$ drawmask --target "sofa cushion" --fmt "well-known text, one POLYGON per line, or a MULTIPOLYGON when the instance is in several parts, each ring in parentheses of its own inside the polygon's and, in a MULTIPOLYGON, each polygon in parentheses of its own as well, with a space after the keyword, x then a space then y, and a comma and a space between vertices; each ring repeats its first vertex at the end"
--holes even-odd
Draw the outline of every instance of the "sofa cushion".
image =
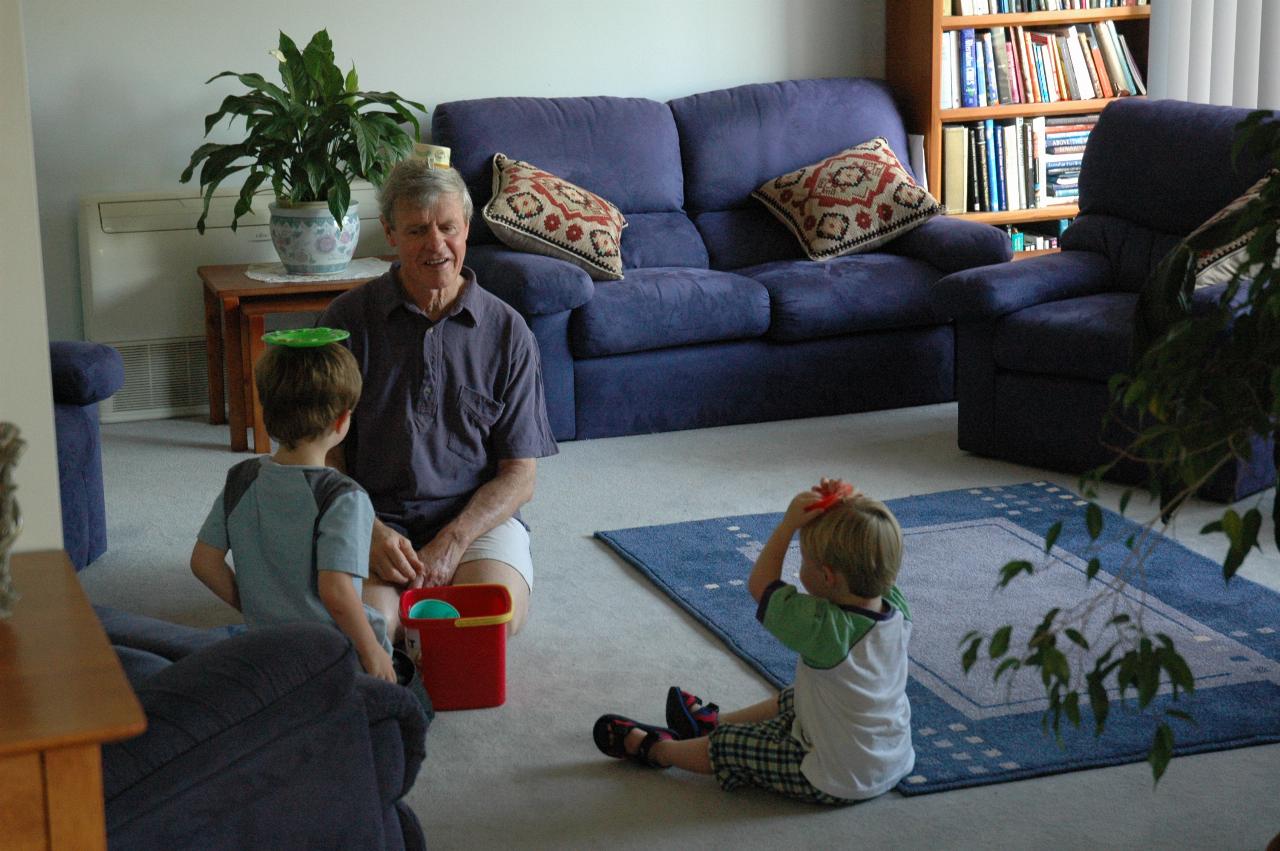
MULTIPOLYGON (((666 104, 642 98, 598 97, 545 98, 531 97, 500 97, 447 102, 436 106, 432 124, 433 142, 451 147, 453 164, 466 181, 478 211, 488 202, 492 191, 491 160, 496 151, 529 162, 608 199, 631 221, 634 213, 683 213, 684 198, 680 143, 670 108, 666 104)), ((634 251, 648 266, 681 265, 688 248, 684 241, 667 247, 660 232, 634 234, 623 247, 624 255, 634 251)), ((469 240, 476 244, 498 241, 476 214, 469 240)))
POLYGON ((940 212, 940 204, 922 187, 917 184, 884 138, 877 137, 765 182, 751 194, 795 235, 806 255, 813 260, 825 260, 847 254, 868 251, 908 231, 940 212))
POLYGON ((574 357, 589 358, 675 346, 758 337, 768 329, 770 320, 769 294, 760 283, 734 274, 709 270, 665 267, 629 271, 624 280, 598 283, 593 299, 572 314, 570 325, 570 342, 574 357))
POLYGON ((1109 292, 1041 304, 1004 316, 997 324, 992 355, 998 367, 1014 371, 1081 378, 1103 381, 1128 367, 1137 296, 1131 293, 1109 292))
POLYGON ((779 261, 739 270, 740 274, 759 282, 768 290, 771 306, 771 321, 767 337, 780 341, 798 341, 857 332, 927 326, 941 323, 933 308, 929 290, 939 277, 939 272, 929 264, 914 259, 878 253, 837 258, 825 263, 815 263, 803 260, 779 261))
POLYGON ((627 217, 628 225, 622 235, 622 261, 625 270, 666 265, 707 269, 709 262, 706 247, 692 221, 682 212, 651 212, 647 213, 630 213, 627 217))
MULTIPOLYGON (((777 226, 761 216, 750 194, 765 181, 801 167, 862 140, 882 135, 894 150, 907 151, 906 132, 888 86, 883 80, 837 78, 754 84, 697 94, 668 102, 679 132, 679 150, 683 160, 685 205, 706 241, 713 268, 734 268, 797 256, 795 246, 785 239, 756 244, 758 232, 748 227, 753 221, 777 226), (749 225, 744 231, 736 222, 716 221, 716 226, 704 224, 703 215, 711 211, 751 212, 742 219, 749 225)), ((615 199, 626 213, 631 209, 615 199)))
POLYGON ((499 152, 492 159, 493 194, 481 213, 495 235, 512 248, 565 260, 581 268, 598 281, 622 279, 621 234, 627 223, 617 207, 595 193, 524 161, 511 159, 499 152))

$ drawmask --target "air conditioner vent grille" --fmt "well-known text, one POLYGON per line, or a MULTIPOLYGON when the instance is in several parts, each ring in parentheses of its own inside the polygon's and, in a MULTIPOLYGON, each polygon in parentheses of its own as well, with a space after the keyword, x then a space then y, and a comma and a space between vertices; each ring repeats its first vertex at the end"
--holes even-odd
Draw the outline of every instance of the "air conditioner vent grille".
POLYGON ((207 408, 208 392, 207 360, 203 338, 173 338, 168 340, 111 343, 120 353, 124 362, 125 381, 123 387, 102 407, 103 422, 144 419, 197 413, 207 408))

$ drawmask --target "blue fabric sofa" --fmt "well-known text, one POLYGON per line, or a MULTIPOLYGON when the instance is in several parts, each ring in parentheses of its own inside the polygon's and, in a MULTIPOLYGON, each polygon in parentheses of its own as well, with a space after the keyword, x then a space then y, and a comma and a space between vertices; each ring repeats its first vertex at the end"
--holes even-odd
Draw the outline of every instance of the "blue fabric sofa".
MULTIPOLYGON (((1061 252, 1004 265, 965 270, 942 279, 935 288, 938 311, 956 320, 959 447, 978 454, 1074 473, 1083 473, 1115 456, 1107 447, 1127 444, 1125 427, 1114 424, 1103 433, 1109 376, 1129 368, 1138 294, 1154 268, 1175 244, 1259 179, 1266 165, 1244 159, 1238 172, 1231 163, 1235 128, 1247 110, 1172 101, 1126 99, 1107 106, 1087 142, 1080 179, 1080 214, 1060 238, 1061 252)), ((1201 492, 1208 498, 1231 501, 1267 487, 1276 481, 1270 441, 1258 440, 1250 463, 1233 463, 1201 492)), ((1137 482, 1144 470, 1130 463, 1116 468, 1113 478, 1137 482)), ((1198 291, 1196 299, 1216 298, 1221 288, 1198 291)))
POLYGON ((433 118, 433 140, 448 147, 477 204, 467 261, 484 285, 523 313, 539 343, 551 425, 557 439, 588 438, 841 413, 950 401, 953 397, 954 349, 952 326, 934 311, 930 289, 943 274, 1009 258, 1005 234, 987 225, 937 217, 879 250, 818 263, 805 259, 796 240, 749 194, 765 181, 880 135, 905 162, 907 142, 902 120, 882 80, 823 79, 749 85, 661 102, 637 98, 488 98, 439 104, 433 118), (510 250, 497 240, 478 214, 492 192, 491 160, 496 152, 527 161, 609 199, 629 220, 622 239, 623 281, 595 281, 569 262, 510 250))
POLYGON ((147 730, 138 737, 104 746, 102 756, 108 847, 141 851, 272 849, 425 849, 421 825, 401 798, 413 785, 423 760, 429 716, 409 690, 363 674, 349 642, 335 628, 314 624, 268 627, 229 637, 227 630, 198 630, 99 606, 97 613, 147 716, 147 730))
POLYGON ((116 393, 124 383, 123 360, 115 349, 99 343, 72 341, 50 342, 50 352, 57 456, 64 546, 77 572, 106 552, 107 538, 98 403, 116 393))

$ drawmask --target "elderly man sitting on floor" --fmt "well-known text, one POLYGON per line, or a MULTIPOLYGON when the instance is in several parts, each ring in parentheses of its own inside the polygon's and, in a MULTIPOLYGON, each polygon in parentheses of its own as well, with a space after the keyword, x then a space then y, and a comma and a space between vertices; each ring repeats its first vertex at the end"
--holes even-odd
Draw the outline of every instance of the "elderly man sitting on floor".
POLYGON ((322 315, 318 324, 349 330, 348 344, 360 365, 364 384, 347 439, 330 455, 330 463, 349 474, 368 491, 376 511, 365 599, 398 626, 398 597, 405 587, 498 582, 509 590, 514 608, 509 632, 517 633, 527 616, 533 576, 529 534, 517 510, 533 496, 537 458, 557 453, 546 411, 538 346, 519 313, 481 287, 473 270, 463 265, 474 204, 464 182, 454 169, 433 169, 426 160, 410 159, 393 168, 381 191, 381 223, 399 258, 386 274, 337 298, 322 315))

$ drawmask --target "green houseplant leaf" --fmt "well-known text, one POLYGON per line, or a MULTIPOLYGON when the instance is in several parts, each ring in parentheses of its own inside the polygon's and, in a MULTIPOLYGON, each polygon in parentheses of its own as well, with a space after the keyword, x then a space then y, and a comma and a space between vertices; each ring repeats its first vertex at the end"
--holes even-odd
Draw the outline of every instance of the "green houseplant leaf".
POLYGON ((421 133, 416 112, 425 112, 424 105, 391 92, 359 91, 359 78, 354 65, 345 75, 336 64, 333 45, 326 30, 315 33, 302 51, 287 34, 280 32, 277 49, 271 51, 282 85, 271 83, 260 74, 224 71, 211 77, 205 84, 224 78, 235 78, 248 91, 225 96, 218 109, 205 117, 206 137, 223 119, 244 121, 245 136, 235 144, 207 142, 196 148, 179 179, 185 184, 198 174, 204 205, 196 229, 203 234, 213 194, 224 181, 239 173, 248 171, 235 206, 231 226, 234 231, 240 218, 251 211, 255 193, 268 180, 279 204, 325 202, 336 222, 341 222, 350 204, 351 182, 360 178, 380 186, 393 165, 410 154, 421 133))
MULTIPOLYGON (((1031 670, 1039 674, 1048 702, 1041 725, 1057 733, 1062 716, 1076 727, 1085 722, 1077 694, 1083 688, 1097 736, 1104 734, 1114 693, 1155 715, 1148 760, 1157 783, 1168 768, 1177 741, 1173 721, 1195 723, 1187 711, 1154 700, 1164 682, 1173 701, 1195 690, 1194 673, 1169 636, 1147 631, 1139 607, 1126 612, 1122 590, 1141 581, 1145 565, 1160 541, 1153 528, 1171 523, 1190 497, 1231 460, 1249 461, 1254 437, 1275 438, 1280 415, 1280 175, 1280 122, 1272 112, 1257 111, 1238 125, 1233 155, 1237 159, 1248 150, 1269 168, 1258 194, 1242 208, 1182 242, 1157 265, 1139 298, 1135 321, 1135 354, 1130 373, 1111 378, 1109 420, 1131 425, 1129 443, 1116 448, 1116 459, 1082 476, 1081 489, 1090 499, 1082 518, 1092 546, 1100 544, 1107 517, 1093 498, 1102 476, 1120 460, 1139 461, 1149 471, 1145 488, 1160 508, 1144 529, 1126 540, 1124 562, 1107 566, 1112 579, 1085 585, 1091 589, 1075 606, 1048 611, 1023 650, 1012 649, 993 675, 1031 670), (1247 236, 1247 256, 1214 301, 1193 305, 1196 254, 1247 236), (1070 665, 1067 652, 1078 658, 1091 648, 1102 652, 1090 663, 1070 665)), ((1199 531, 1225 537, 1228 550, 1222 560, 1224 581, 1230 581, 1251 551, 1261 547, 1263 494, 1252 508, 1227 508, 1199 531)), ((999 588, 1021 574, 1037 576, 1041 566, 1012 561, 999 569, 999 588)), ((966 636, 961 663, 968 671, 985 636, 975 631, 966 636)), ((988 645, 993 659, 1004 654, 1011 629, 997 626, 988 645)), ((1044 551, 1047 559, 1063 528, 1056 522, 1046 535, 1044 551)), ((1102 567, 1099 556, 1090 553, 1085 578, 1094 581, 1102 567)), ((1280 546, 1280 500, 1274 500, 1271 509, 1275 540, 1280 546)), ((1120 497, 1121 515, 1129 508, 1130 490, 1120 497)), ((1273 458, 1280 466, 1280 443, 1274 444, 1273 458)))

